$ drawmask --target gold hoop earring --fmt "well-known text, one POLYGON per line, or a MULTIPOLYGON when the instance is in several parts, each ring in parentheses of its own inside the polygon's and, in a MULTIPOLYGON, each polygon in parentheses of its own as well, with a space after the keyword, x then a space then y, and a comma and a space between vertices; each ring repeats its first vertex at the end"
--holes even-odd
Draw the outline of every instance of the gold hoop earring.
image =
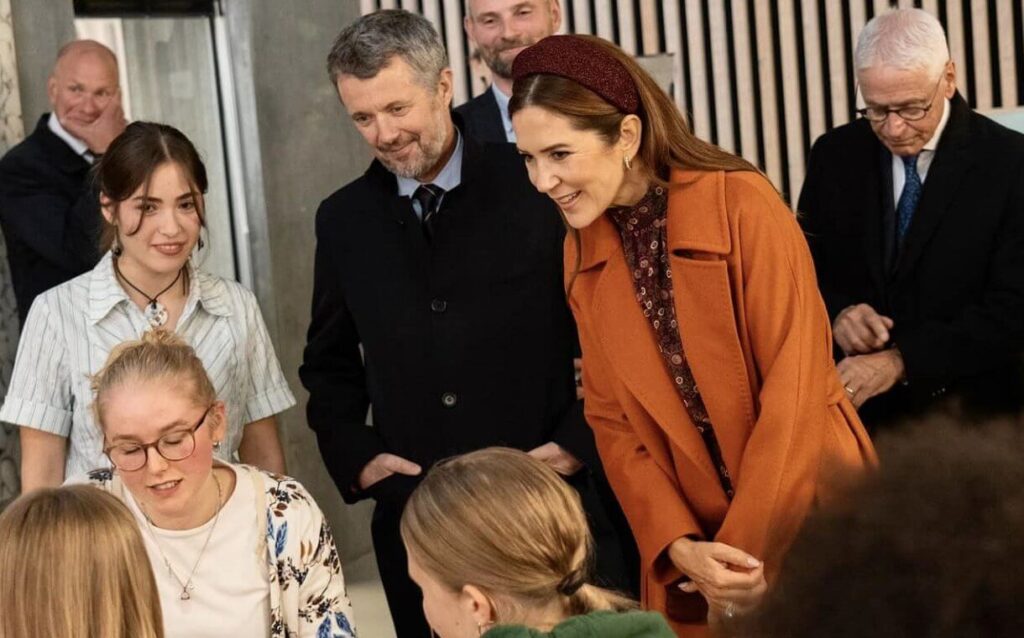
POLYGON ((631 159, 627 156, 623 155, 623 161, 625 168, 627 172, 631 170, 631 159))

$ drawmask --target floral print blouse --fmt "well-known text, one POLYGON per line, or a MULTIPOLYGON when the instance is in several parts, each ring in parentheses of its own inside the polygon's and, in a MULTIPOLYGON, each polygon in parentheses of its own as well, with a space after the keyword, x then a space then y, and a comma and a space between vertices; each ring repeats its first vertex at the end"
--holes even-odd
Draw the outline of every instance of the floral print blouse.
MULTIPOLYGON (((266 565, 269 577, 271 617, 270 636, 274 638, 355 638, 351 606, 345 587, 341 565, 331 531, 321 511, 305 488, 296 480, 248 466, 235 464, 239 481, 249 477, 257 487, 258 500, 265 511, 266 530, 263 537, 266 549, 266 565)), ((125 488, 118 477, 108 468, 91 472, 88 477, 91 484, 124 500, 125 488)))

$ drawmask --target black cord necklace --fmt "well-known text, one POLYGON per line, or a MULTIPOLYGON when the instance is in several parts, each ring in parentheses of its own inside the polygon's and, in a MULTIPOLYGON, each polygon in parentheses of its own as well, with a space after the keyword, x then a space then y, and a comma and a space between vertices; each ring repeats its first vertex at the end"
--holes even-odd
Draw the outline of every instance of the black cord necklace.
POLYGON ((166 324, 168 317, 168 313, 163 304, 158 301, 158 298, 172 288, 180 279, 186 267, 182 267, 173 281, 161 291, 152 297, 129 281, 120 270, 118 265, 116 257, 113 261, 113 268, 118 277, 133 290, 140 294, 148 300, 147 304, 144 310, 144 316, 153 328, 158 328, 166 324))

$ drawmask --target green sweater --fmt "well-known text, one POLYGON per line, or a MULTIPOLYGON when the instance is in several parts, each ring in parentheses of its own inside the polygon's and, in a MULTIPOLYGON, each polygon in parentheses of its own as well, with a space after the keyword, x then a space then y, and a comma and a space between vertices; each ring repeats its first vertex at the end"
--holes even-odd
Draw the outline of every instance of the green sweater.
POLYGON ((496 626, 485 633, 482 638, 675 638, 675 635, 661 615, 657 613, 636 611, 619 613, 608 611, 597 611, 586 615, 572 617, 564 621, 549 632, 540 631, 519 625, 504 625, 496 626))

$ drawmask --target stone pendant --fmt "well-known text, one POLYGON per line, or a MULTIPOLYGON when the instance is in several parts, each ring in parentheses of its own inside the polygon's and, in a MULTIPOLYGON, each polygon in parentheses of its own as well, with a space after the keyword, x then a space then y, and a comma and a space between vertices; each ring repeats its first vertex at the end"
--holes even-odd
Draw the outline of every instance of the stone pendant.
POLYGON ((182 590, 180 596, 180 600, 186 601, 191 599, 191 593, 194 589, 194 586, 190 580, 185 586, 182 590))
POLYGON ((168 315, 166 308, 159 301, 153 301, 145 308, 144 315, 151 327, 158 328, 167 323, 168 315))

